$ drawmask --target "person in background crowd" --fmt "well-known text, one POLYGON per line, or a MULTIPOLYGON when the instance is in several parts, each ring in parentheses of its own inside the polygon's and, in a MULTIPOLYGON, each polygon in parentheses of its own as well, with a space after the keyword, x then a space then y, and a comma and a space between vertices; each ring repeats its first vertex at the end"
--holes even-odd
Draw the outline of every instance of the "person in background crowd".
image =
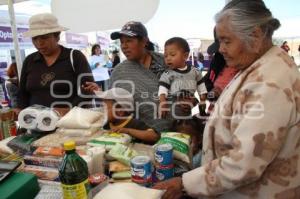
MULTIPOLYGON (((176 111, 177 106, 175 107, 175 111, 167 111, 168 109, 172 110, 172 107, 170 107, 168 102, 177 102, 177 95, 183 90, 188 91, 193 94, 197 91, 200 101, 200 106, 205 105, 207 91, 204 83, 200 83, 202 76, 201 72, 195 68, 191 66, 186 66, 186 61, 189 55, 190 51, 189 45, 185 39, 178 37, 174 37, 169 39, 165 43, 165 48, 164 52, 165 62, 169 68, 162 75, 159 81, 159 89, 158 93, 160 101, 159 112, 159 117, 165 118, 169 112, 171 117, 176 119, 179 117, 185 116, 182 111, 176 111), (166 100, 168 96, 170 96, 170 100, 166 100)), ((189 105, 192 107, 195 105, 191 104, 189 105)), ((180 106, 180 104, 177 105, 180 106)))
POLYGON ((197 62, 198 68, 197 69, 201 71, 204 69, 204 63, 203 65, 204 61, 204 57, 203 53, 199 52, 197 58, 197 62))
POLYGON ((20 89, 18 95, 18 108, 22 109, 34 104, 43 105, 49 107, 65 107, 69 108, 73 106, 77 106, 83 103, 88 103, 89 98, 83 98, 78 93, 82 85, 82 92, 92 89, 93 85, 84 85, 86 81, 93 82, 94 80, 88 62, 84 55, 79 51, 66 48, 58 44, 60 37, 60 32, 68 29, 59 25, 56 17, 49 13, 45 13, 32 16, 29 21, 29 31, 25 32, 24 36, 33 38, 32 39, 33 44, 38 51, 27 56, 23 64, 20 81, 20 89), (77 84, 78 80, 80 85, 77 84))
POLYGON ((282 49, 288 53, 289 53, 290 49, 290 47, 288 45, 287 41, 284 41, 282 45, 281 46, 282 49))
POLYGON ((99 44, 94 44, 92 47, 91 52, 91 56, 89 60, 90 66, 92 70, 96 83, 100 86, 102 90, 105 90, 105 81, 109 79, 109 71, 107 67, 107 63, 105 60, 105 58, 102 53, 101 48, 99 44))
POLYGON ((112 68, 113 68, 120 63, 120 57, 118 53, 120 52, 118 50, 114 50, 112 53, 112 68))
POLYGON ((195 56, 190 55, 187 61, 186 62, 187 66, 194 66, 192 67, 198 68, 199 66, 198 67, 197 57, 195 56))
POLYGON ((219 50, 223 55, 227 64, 238 69, 239 73, 224 91, 217 102, 213 113, 206 125, 203 138, 202 166, 183 174, 183 176, 174 178, 157 184, 154 188, 167 190, 161 199, 177 199, 181 197, 183 189, 189 195, 195 198, 242 199, 254 198, 259 199, 293 199, 300 198, 300 124, 300 74, 295 64, 288 55, 272 43, 272 34, 281 26, 279 22, 261 0, 231 0, 216 16, 216 30, 220 45, 219 50))
POLYGON ((9 98, 11 107, 13 108, 17 108, 17 99, 19 87, 19 82, 18 75, 17 66, 15 62, 14 62, 8 67, 7 72, 8 79, 5 81, 5 85, 9 98))
POLYGON ((104 56, 102 54, 101 48, 99 44, 94 44, 91 49, 91 56, 89 60, 90 66, 92 70, 98 67, 103 66, 106 64, 104 58, 104 56))

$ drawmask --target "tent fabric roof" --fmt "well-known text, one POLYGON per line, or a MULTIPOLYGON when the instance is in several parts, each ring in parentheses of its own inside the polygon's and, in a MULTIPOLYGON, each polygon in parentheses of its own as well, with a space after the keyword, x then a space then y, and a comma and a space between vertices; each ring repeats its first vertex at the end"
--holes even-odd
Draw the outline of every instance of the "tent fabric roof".
MULTIPOLYGON (((8 0, 0 0, 0 5, 7 5, 8 4, 8 0)), ((26 0, 14 0, 14 3, 20 3, 18 2, 28 1, 26 0)))

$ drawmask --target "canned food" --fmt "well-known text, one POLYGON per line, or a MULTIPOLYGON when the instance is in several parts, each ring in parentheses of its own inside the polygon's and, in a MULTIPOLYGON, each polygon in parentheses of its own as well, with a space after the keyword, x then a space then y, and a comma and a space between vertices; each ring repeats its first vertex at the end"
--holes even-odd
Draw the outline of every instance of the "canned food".
POLYGON ((156 162, 160 165, 165 166, 173 164, 173 146, 171 144, 167 143, 165 144, 160 144, 156 146, 155 151, 155 158, 156 162))
POLYGON ((131 171, 132 181, 143 186, 151 186, 152 182, 152 166, 151 162, 150 157, 146 156, 135 156, 135 157, 131 159, 131 171))
POLYGON ((157 167, 156 170, 156 177, 158 181, 163 181, 171 178, 174 177, 174 166, 172 165, 168 165, 170 166, 161 167, 157 167))

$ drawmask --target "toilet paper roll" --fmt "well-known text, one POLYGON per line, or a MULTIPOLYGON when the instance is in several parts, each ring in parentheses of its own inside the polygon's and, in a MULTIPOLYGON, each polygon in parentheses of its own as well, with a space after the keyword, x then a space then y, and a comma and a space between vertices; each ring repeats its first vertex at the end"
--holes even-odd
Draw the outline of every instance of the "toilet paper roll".
POLYGON ((37 119, 37 130, 42 131, 52 131, 56 129, 57 122, 59 121, 60 117, 60 115, 55 111, 51 109, 44 109, 46 110, 41 110, 38 115, 36 121, 37 119))
POLYGON ((28 107, 20 112, 18 116, 18 122, 20 126, 20 127, 32 130, 37 128, 37 121, 36 119, 38 115, 39 111, 40 110, 34 107, 28 107))

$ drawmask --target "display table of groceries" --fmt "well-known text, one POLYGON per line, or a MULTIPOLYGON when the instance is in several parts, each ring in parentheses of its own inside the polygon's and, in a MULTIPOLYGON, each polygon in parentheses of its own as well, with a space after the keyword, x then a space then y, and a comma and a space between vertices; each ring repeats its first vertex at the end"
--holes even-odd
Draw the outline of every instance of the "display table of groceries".
MULTIPOLYGON (((189 135, 175 132, 169 132, 161 133, 161 139, 154 145, 149 145, 138 143, 129 135, 103 130, 103 126, 105 122, 105 114, 100 110, 91 110, 74 107, 63 117, 49 109, 33 108, 29 111, 19 115, 18 121, 23 128, 18 128, 17 135, 2 136, 0 143, 0 159, 3 164, 17 162, 23 163, 18 168, 10 169, 10 174, 0 181, 1 198, 5 192, 4 198, 78 198, 115 199, 121 195, 128 199, 143 198, 147 195, 147 199, 159 199, 165 191, 151 189, 152 184, 180 175, 192 168, 192 160, 191 139, 189 135), (43 126, 38 123, 41 122, 45 125, 45 118, 47 118, 48 126, 43 126), (29 194, 25 195, 23 190, 31 190, 29 194), (49 129, 44 132, 40 129, 49 129), (44 119, 40 117, 44 115, 44 119)), ((2 132, 5 126, 1 125, 2 132)), ((1 116, 1 124, 3 121, 1 116)))

